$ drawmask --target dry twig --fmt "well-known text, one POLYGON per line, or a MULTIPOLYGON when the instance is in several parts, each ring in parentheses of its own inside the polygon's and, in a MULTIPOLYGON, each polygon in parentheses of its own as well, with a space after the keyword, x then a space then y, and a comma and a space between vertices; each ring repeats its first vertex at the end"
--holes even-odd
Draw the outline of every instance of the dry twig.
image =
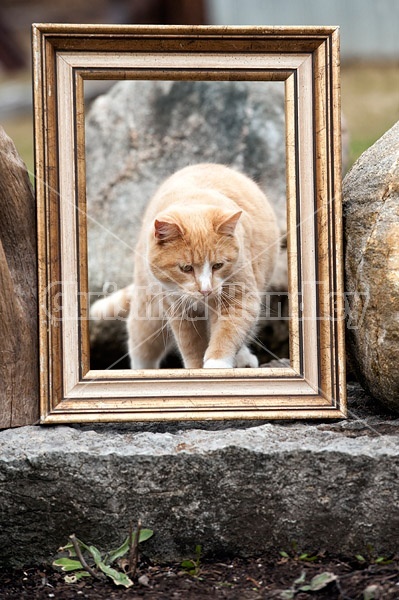
POLYGON ((87 563, 82 554, 79 544, 75 535, 76 534, 72 534, 69 538, 70 539, 75 551, 78 558, 81 563, 83 568, 91 575, 97 579, 100 579, 100 577, 87 563))
POLYGON ((134 536, 132 530, 132 524, 130 524, 129 541, 129 547, 128 568, 127 572, 131 578, 134 578, 136 574, 138 561, 138 547, 140 535, 141 527, 141 521, 139 518, 137 525, 137 529, 134 536))

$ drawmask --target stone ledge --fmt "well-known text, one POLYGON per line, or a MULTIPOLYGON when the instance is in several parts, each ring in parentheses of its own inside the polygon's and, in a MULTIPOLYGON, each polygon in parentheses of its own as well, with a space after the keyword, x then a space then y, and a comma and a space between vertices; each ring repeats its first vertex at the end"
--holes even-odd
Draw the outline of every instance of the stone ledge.
POLYGON ((379 552, 389 553, 398 550, 399 510, 399 419, 375 409, 374 401, 357 386, 350 386, 349 393, 351 417, 346 421, 326 423, 282 422, 277 423, 249 422, 175 423, 40 427, 28 427, 0 432, 0 500, 2 509, 0 519, 0 559, 3 564, 25 564, 42 561, 49 562, 71 532, 106 549, 122 540, 127 531, 129 520, 141 517, 144 525, 154 529, 155 535, 144 547, 148 555, 165 561, 191 554, 196 544, 201 544, 208 555, 257 555, 289 548, 294 539, 301 548, 311 551, 324 549, 331 553, 352 555, 370 543, 379 552))

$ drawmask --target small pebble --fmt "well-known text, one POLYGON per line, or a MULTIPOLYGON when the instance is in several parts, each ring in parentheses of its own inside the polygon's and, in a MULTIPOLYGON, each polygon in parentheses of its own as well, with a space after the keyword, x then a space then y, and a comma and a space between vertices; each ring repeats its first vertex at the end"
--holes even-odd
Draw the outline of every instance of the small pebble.
POLYGON ((149 579, 147 575, 143 575, 138 578, 138 580, 139 584, 146 587, 149 587, 149 579))

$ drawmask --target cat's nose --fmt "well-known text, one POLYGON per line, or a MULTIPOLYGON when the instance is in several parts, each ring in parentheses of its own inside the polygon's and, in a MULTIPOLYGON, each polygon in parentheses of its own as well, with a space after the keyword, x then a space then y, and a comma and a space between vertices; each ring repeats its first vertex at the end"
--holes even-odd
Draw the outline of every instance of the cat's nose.
POLYGON ((212 293, 212 289, 206 288, 205 289, 201 289, 200 291, 202 295, 206 297, 207 296, 208 296, 212 293))

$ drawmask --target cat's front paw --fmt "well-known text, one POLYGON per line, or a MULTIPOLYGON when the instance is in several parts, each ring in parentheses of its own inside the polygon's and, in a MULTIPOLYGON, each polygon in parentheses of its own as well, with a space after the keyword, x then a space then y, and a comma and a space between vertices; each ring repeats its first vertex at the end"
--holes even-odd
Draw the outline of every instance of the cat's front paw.
POLYGON ((234 361, 229 359, 206 359, 204 363, 204 368, 212 368, 210 369, 219 368, 233 368, 234 364, 234 361))
POLYGON ((101 298, 95 301, 90 308, 90 318, 95 321, 105 320, 109 318, 114 318, 114 314, 110 307, 109 297, 104 297, 106 298, 101 298))
POLYGON ((259 364, 257 357, 253 354, 251 352, 247 346, 243 346, 239 351, 236 356, 236 364, 237 368, 258 368, 259 364))

